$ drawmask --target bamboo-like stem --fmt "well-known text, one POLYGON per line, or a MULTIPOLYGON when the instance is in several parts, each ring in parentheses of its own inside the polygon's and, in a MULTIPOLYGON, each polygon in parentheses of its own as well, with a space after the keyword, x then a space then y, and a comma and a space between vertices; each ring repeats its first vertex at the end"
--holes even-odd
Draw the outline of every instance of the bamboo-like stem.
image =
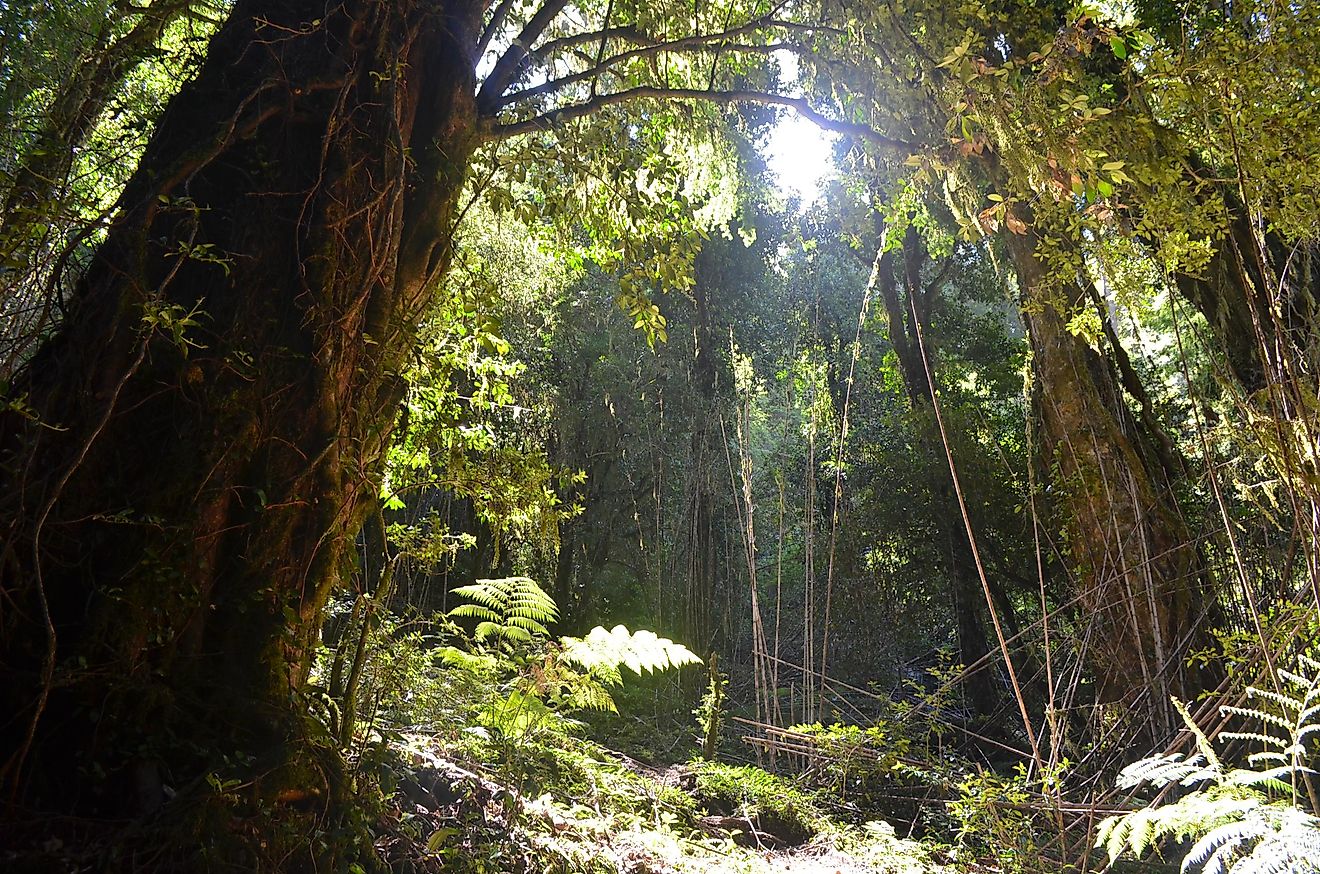
POLYGON ((943 418, 939 396, 925 344, 924 333, 915 306, 915 300, 909 299, 918 346, 930 389, 932 406, 940 432, 956 496, 962 515, 974 561, 981 583, 996 636, 1005 664, 1037 769, 1043 772, 1043 763, 1025 699, 1007 643, 980 553, 943 418))

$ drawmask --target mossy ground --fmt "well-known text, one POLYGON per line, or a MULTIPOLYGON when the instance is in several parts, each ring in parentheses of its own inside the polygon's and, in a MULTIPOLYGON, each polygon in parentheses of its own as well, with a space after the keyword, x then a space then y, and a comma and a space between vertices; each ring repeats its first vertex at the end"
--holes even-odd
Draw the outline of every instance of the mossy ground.
POLYGON ((648 768, 581 739, 559 737, 523 747, 526 758, 511 769, 485 770, 419 736, 406 745, 411 772, 401 780, 384 837, 378 845, 386 865, 397 871, 491 874, 533 871, 596 874, 789 874, 918 874, 943 870, 923 844, 900 838, 883 820, 849 823, 834 819, 814 792, 755 768, 698 762, 661 769, 648 768))

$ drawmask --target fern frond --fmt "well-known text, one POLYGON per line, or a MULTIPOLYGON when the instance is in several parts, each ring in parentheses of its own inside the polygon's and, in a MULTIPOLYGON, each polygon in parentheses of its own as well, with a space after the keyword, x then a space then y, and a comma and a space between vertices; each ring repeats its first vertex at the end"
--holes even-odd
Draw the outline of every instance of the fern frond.
POLYGON ((548 635, 548 630, 545 625, 533 618, 521 615, 512 614, 505 617, 505 625, 518 628, 524 630, 530 634, 534 634, 544 636, 548 635))
POLYGON ((1127 851, 1139 855, 1163 837, 1198 838, 1182 862, 1182 874, 1320 874, 1320 819, 1295 806, 1296 777, 1318 773, 1300 763, 1306 758, 1306 739, 1320 731, 1320 661, 1300 656, 1300 669, 1313 671, 1314 677, 1278 669, 1279 691, 1248 687, 1247 696, 1260 705, 1220 707, 1221 712, 1257 722, 1259 730, 1222 733, 1221 737, 1266 747, 1247 756, 1251 769, 1224 770, 1205 737, 1180 702, 1174 701, 1209 766, 1200 766, 1199 757, 1157 756, 1126 767, 1118 782, 1126 788, 1145 782, 1164 786, 1178 779, 1185 784, 1208 777, 1214 784, 1161 807, 1144 809, 1102 822, 1099 834, 1113 861, 1127 851), (1268 800, 1267 791, 1293 798, 1293 802, 1268 800))
POLYGON ((1166 838, 1181 840, 1202 836, 1220 827, 1241 822, 1262 805, 1260 798, 1241 798, 1197 792, 1162 807, 1146 808, 1121 816, 1105 833, 1105 847, 1112 860, 1117 860, 1126 850, 1140 857, 1155 844, 1166 838))
POLYGON ((1222 765, 1215 752, 1212 745, 1202 729, 1198 725, 1184 702, 1175 697, 1171 697, 1171 702, 1195 740, 1199 752, 1213 770, 1218 771, 1222 770, 1222 765))
POLYGON ((1282 749, 1287 749, 1288 741, 1273 735, 1253 732, 1222 732, 1219 737, 1225 740, 1233 740, 1262 743, 1267 746, 1273 746, 1282 749))
POLYGON ((1236 706, 1225 705, 1220 707, 1221 714, 1226 715, 1230 714, 1256 720, 1263 723, 1276 726, 1291 734, 1294 727, 1292 723, 1275 714, 1255 708, 1240 707, 1236 706))
POLYGON ((1316 860, 1316 841, 1307 839, 1305 833, 1283 830, 1263 839, 1250 854, 1233 867, 1232 874, 1315 874, 1320 868, 1316 860))
POLYGON ((478 642, 482 642, 491 637, 500 637, 504 627, 495 621, 483 621, 478 624, 474 632, 474 637, 478 642))
POLYGON ((1216 779, 1219 775, 1218 771, 1205 767, 1201 756, 1195 756, 1184 761, 1181 754, 1175 753, 1165 756, 1157 756, 1141 760, 1124 767, 1118 777, 1117 784, 1120 788, 1131 789, 1147 783, 1157 788, 1177 782, 1185 785, 1207 779, 1216 779))
POLYGON ((1303 744, 1310 735, 1320 732, 1320 723, 1311 723, 1306 725, 1298 731, 1295 738, 1298 744, 1303 744))
POLYGON ((478 673, 492 673, 497 671, 501 664, 500 660, 493 656, 481 653, 473 653, 451 646, 439 648, 437 654, 444 664, 453 667, 478 673))
POLYGON ((1292 786, 1290 782, 1285 782, 1284 778, 1290 778, 1295 769, 1290 765, 1285 765, 1265 771, 1257 771, 1242 769, 1235 769, 1228 774, 1225 779, 1225 785, 1259 788, 1283 794, 1288 794, 1292 792, 1292 786))
POLYGON ((1120 836, 1114 841, 1115 832, 1124 828, 1125 815, 1112 815, 1104 818, 1097 825, 1094 847, 1099 848, 1104 847, 1111 861, 1118 858, 1121 854, 1126 842, 1124 837, 1120 836))
POLYGON ((528 577, 511 577, 496 579, 479 579, 473 584, 456 587, 450 591, 467 602, 452 608, 447 614, 452 617, 475 619, 480 621, 473 634, 480 643, 493 638, 498 641, 526 642, 535 637, 549 636, 547 626, 558 619, 558 610, 552 597, 528 577))
POLYGON ((452 593, 490 610, 503 610, 507 602, 507 595, 497 587, 486 585, 489 581, 479 580, 477 583, 453 588, 452 593))
POLYGON ((567 710, 618 713, 617 707, 613 698, 605 687, 587 677, 583 677, 580 682, 572 684, 562 699, 562 707, 567 710))
POLYGON ((684 646, 645 630, 630 633, 626 627, 620 625, 609 631, 598 625, 584 638, 563 638, 562 658, 569 663, 579 666, 592 674, 617 684, 619 666, 626 666, 638 675, 650 672, 700 663, 700 659, 684 646))
POLYGON ((448 616, 462 618, 471 618, 486 621, 498 621, 500 615, 488 607, 476 604, 463 604, 452 609, 448 612, 448 616))
POLYGON ((1192 847, 1183 861, 1180 869, 1183 874, 1189 874, 1200 869, 1203 874, 1223 874, 1227 869, 1225 865, 1241 845, 1249 840, 1259 837, 1260 825, 1243 821, 1230 823, 1212 830, 1199 839, 1192 847))
POLYGON ((1310 677, 1285 669, 1279 668, 1275 670, 1278 677, 1301 691, 1305 697, 1313 697, 1317 692, 1317 678, 1310 677))
POLYGON ((564 720, 536 696, 514 689, 504 698, 487 705, 478 712, 477 719, 485 726, 499 731, 508 737, 519 738, 541 725, 562 726, 564 720))
POLYGON ((1249 686, 1246 690, 1247 697, 1271 701, 1283 708, 1295 712, 1301 710, 1302 705, 1300 700, 1274 691, 1249 686))
POLYGON ((1097 834, 1096 847, 1103 845, 1111 862, 1121 857, 1128 844, 1128 836, 1131 831, 1132 824, 1128 815, 1107 817, 1101 824, 1097 834))

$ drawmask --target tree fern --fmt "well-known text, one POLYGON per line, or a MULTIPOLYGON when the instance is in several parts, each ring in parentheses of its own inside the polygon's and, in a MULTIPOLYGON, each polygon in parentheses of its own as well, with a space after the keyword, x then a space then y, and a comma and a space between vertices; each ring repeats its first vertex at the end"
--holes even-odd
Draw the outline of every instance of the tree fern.
POLYGON ((474 584, 453 588, 452 593, 468 601, 448 611, 451 617, 475 619, 478 623, 473 633, 475 639, 480 643, 492 638, 497 641, 514 642, 527 642, 536 637, 548 637, 548 626, 558 619, 558 609, 552 597, 541 589, 536 582, 526 577, 509 577, 497 579, 479 579, 474 584))
POLYGON ((1247 687, 1249 707, 1222 707, 1220 711, 1259 723, 1259 731, 1225 732, 1220 736, 1264 747, 1248 756, 1249 768, 1226 768, 1181 702, 1174 703, 1196 740, 1199 754, 1185 760, 1181 755, 1155 756, 1127 766, 1120 774, 1117 785, 1126 789, 1148 784, 1158 788, 1174 784, 1201 788, 1171 803, 1105 819, 1100 825, 1096 847, 1104 847, 1113 861, 1126 852, 1140 856, 1164 839, 1198 839, 1183 859, 1182 874, 1313 874, 1320 871, 1320 819, 1301 809, 1299 785, 1315 772, 1307 766, 1307 741, 1320 731, 1320 663, 1303 656, 1299 662, 1312 676, 1281 670, 1276 690, 1247 687))

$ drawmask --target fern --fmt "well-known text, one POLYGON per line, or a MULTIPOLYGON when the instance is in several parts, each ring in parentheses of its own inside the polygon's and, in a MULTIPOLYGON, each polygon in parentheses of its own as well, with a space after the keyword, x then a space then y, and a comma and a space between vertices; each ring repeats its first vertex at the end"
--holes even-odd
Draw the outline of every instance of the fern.
POLYGON ((1217 779, 1221 773, 1219 769, 1206 765, 1203 757, 1198 755, 1184 761, 1182 754, 1175 753, 1167 756, 1156 756, 1136 762, 1123 768, 1118 777, 1117 786, 1127 790, 1147 783, 1159 789, 1174 782, 1188 786, 1200 781, 1217 779))
POLYGON ((645 630, 630 633, 624 625, 618 625, 611 631, 597 625, 585 638, 562 638, 562 658, 567 662, 577 666, 609 685, 620 685, 622 681, 620 666, 626 666, 639 676, 645 673, 701 663, 701 659, 684 646, 645 630))
POLYGON ((482 725, 499 731, 508 738, 519 740, 538 728, 550 728, 562 731, 574 723, 550 707, 536 695, 516 688, 507 694, 492 701, 478 711, 477 719, 482 725))
POLYGON ((558 609, 552 597, 539 587, 536 582, 526 577, 511 577, 498 579, 479 579, 474 584, 453 588, 452 593, 468 601, 449 611, 448 616, 478 620, 473 636, 480 643, 492 638, 499 642, 530 642, 534 637, 545 638, 549 634, 547 626, 558 620, 558 609))
POLYGON ((476 713, 477 721, 509 738, 519 738, 543 726, 561 731, 578 724, 562 714, 581 711, 618 712, 608 687, 622 684, 621 666, 640 674, 701 662, 698 657, 682 645, 648 631, 629 632, 622 624, 610 631, 598 626, 583 638, 565 637, 556 645, 522 648, 518 644, 546 643, 549 625, 558 619, 558 610, 552 597, 526 576, 483 580, 451 590, 465 602, 449 611, 448 616, 477 621, 472 637, 478 644, 490 641, 506 646, 499 650, 470 652, 454 647, 443 647, 439 656, 447 664, 492 681, 506 671, 514 671, 513 681, 476 713))
POLYGON ((1182 874, 1297 874, 1320 871, 1320 819, 1299 808, 1298 783, 1317 772, 1306 766, 1306 741, 1320 729, 1320 663, 1302 656, 1300 665, 1314 676, 1279 670, 1279 685, 1274 691, 1249 686, 1246 693, 1253 706, 1220 708, 1222 712, 1258 722, 1260 731, 1223 732, 1223 738, 1253 743, 1266 748, 1248 755, 1249 768, 1226 768, 1181 701, 1173 702, 1195 738, 1199 754, 1185 760, 1181 755, 1155 756, 1125 767, 1117 780, 1120 788, 1200 784, 1202 788, 1174 802, 1106 819, 1100 825, 1096 847, 1104 847, 1113 862, 1126 852, 1140 856, 1164 839, 1197 839, 1182 861, 1182 874), (1271 796, 1288 796, 1288 801, 1273 801, 1271 796))

